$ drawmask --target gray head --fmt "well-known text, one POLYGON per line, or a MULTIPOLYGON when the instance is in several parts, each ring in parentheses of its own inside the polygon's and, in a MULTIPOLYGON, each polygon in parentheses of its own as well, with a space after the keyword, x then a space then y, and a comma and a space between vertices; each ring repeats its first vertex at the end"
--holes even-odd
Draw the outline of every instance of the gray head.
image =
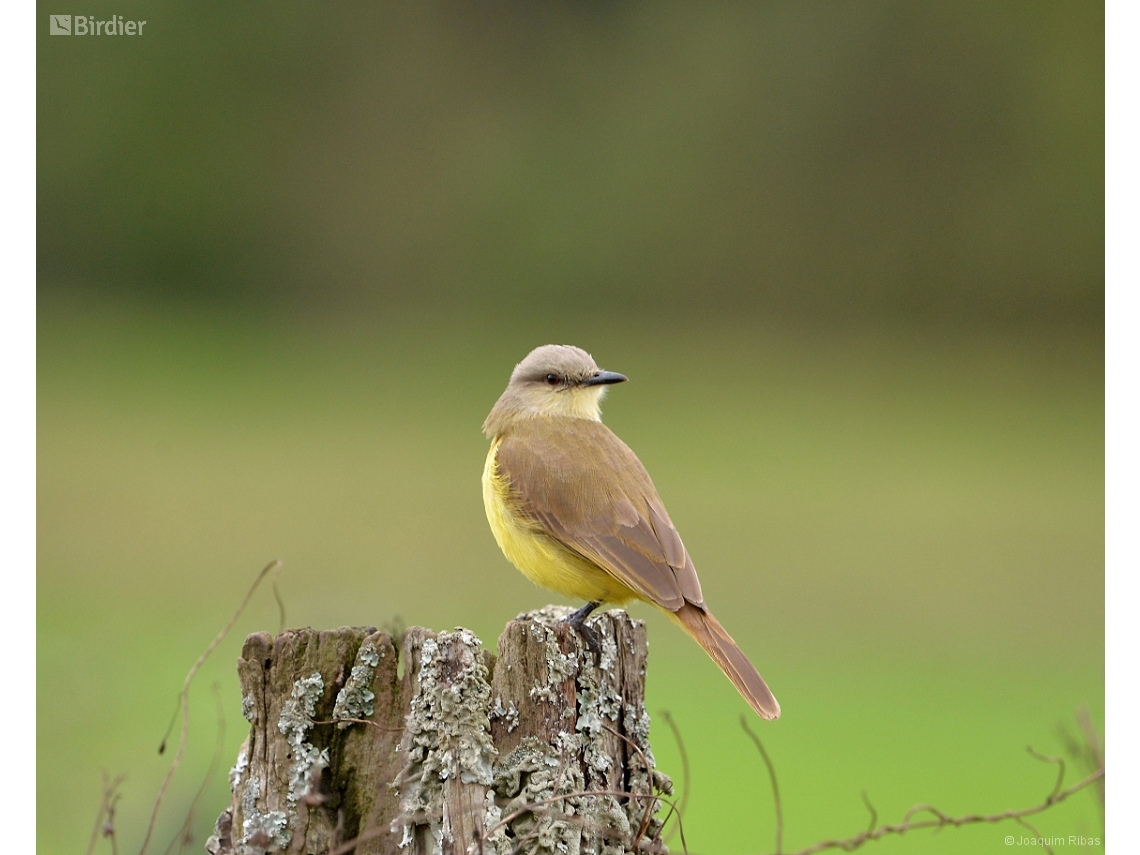
POLYGON ((545 345, 535 349, 515 367, 507 387, 484 423, 484 432, 492 437, 518 419, 539 416, 586 418, 600 420, 600 403, 607 386, 627 380, 624 375, 599 369, 593 358, 584 350, 570 345, 545 345))

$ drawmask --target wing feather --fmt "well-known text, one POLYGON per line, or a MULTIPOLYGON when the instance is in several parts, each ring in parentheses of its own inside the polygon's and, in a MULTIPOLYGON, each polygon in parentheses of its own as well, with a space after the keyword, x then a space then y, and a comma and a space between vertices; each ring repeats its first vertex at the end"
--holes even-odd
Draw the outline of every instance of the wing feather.
POLYGON ((596 421, 536 418, 514 428, 504 436, 497 456, 498 473, 509 483, 517 509, 545 534, 602 568, 647 600, 675 612, 687 603, 703 608, 704 604, 695 568, 649 476, 634 453, 604 425, 596 421))

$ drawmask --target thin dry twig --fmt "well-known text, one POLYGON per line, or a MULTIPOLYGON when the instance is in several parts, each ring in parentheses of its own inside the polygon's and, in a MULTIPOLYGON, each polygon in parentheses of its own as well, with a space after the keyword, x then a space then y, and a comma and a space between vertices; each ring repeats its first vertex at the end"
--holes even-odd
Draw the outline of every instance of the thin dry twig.
POLYGON ((1058 765, 1058 776, 1053 789, 1048 799, 1055 798, 1057 794, 1061 791, 1064 781, 1066 769, 1064 760, 1060 757, 1043 755, 1037 752, 1030 746, 1026 746, 1026 751, 1036 759, 1048 763, 1054 763, 1058 765))
MULTIPOLYGON (((929 804, 917 804, 908 810, 900 823, 877 826, 878 814, 864 790, 861 796, 872 817, 866 831, 848 838, 825 840, 798 851, 793 855, 810 855, 830 849, 855 850, 867 843, 892 834, 902 835, 909 831, 926 828, 958 827, 982 823, 998 823, 1010 820, 1017 822, 1033 834, 1038 844, 1047 852, 1052 852, 1047 840, 1027 818, 1043 812, 1067 799, 1074 794, 1094 784, 1103 793, 1105 773, 1101 741, 1086 711, 1082 709, 1077 715, 1085 740, 1083 747, 1066 731, 1062 730, 1063 738, 1068 739, 1067 749, 1077 757, 1094 759, 1098 767, 1077 783, 1063 790, 1066 767, 1062 758, 1042 754, 1027 746, 1027 751, 1034 759, 1058 765, 1058 775, 1050 792, 1040 804, 1027 808, 988 814, 972 814, 954 817, 929 804), (918 820, 914 818, 927 813, 931 818, 918 820)), ((781 855, 782 810, 776 785, 774 768, 760 740, 749 728, 746 717, 742 717, 742 726, 761 752, 772 778, 778 825, 775 855, 781 855)))
MULTIPOLYGON (((649 761, 641 747, 632 739, 607 725, 602 723, 603 728, 632 747, 640 758, 649 778, 650 795, 654 789, 652 776, 653 766, 649 761)), ((641 839, 647 831, 653 816, 657 810, 657 805, 653 804, 645 810, 637 832, 630 847, 636 851, 641 839)))
POLYGON ((1025 819, 1021 817, 1016 817, 1015 821, 1030 831, 1041 846, 1048 855, 1056 855, 1039 830, 1025 819))
POLYGON ((353 838, 329 850, 328 855, 346 855, 356 849, 356 847, 363 843, 386 834, 391 834, 391 830, 383 826, 376 826, 362 832, 353 838))
MULTIPOLYGON (((1103 743, 1092 721, 1087 707, 1082 706, 1075 712, 1080 738, 1072 733, 1066 724, 1058 725, 1058 733, 1070 757, 1088 772, 1105 767, 1103 743)), ((1101 826, 1104 826, 1105 791, 1103 779, 1097 783, 1094 791, 1101 817, 1101 826)))
POLYGON ((382 731, 389 732, 404 732, 405 727, 392 727, 384 726, 374 721, 366 719, 350 717, 341 717, 327 720, 321 720, 309 719, 313 725, 331 725, 343 723, 356 723, 368 725, 382 731))
POLYGON ((116 791, 125 779, 125 775, 120 775, 111 780, 106 772, 103 772, 103 789, 100 807, 92 830, 86 855, 92 855, 98 842, 100 836, 109 837, 112 842, 112 850, 117 849, 114 834, 114 809, 121 795, 116 791))
POLYGON ((177 836, 171 841, 163 855, 169 855, 175 844, 179 844, 178 853, 181 855, 193 840, 193 824, 196 818, 198 808, 214 778, 214 775, 223 755, 226 735, 225 716, 219 684, 215 682, 212 686, 215 702, 217 718, 217 734, 214 751, 210 763, 199 788, 190 804, 186 816, 177 836))
POLYGON ((115 823, 115 812, 120 795, 117 792, 108 803, 107 813, 107 817, 104 823, 102 831, 103 836, 109 839, 111 844, 112 855, 118 855, 118 850, 115 823))
POLYGON ((878 813, 870 801, 866 789, 861 792, 863 802, 870 812, 871 818, 868 827, 868 831, 873 830, 877 824, 878 818, 878 813))
POLYGON ((809 855, 831 849, 841 849, 845 851, 852 851, 871 841, 893 834, 903 834, 909 831, 925 828, 957 827, 982 823, 997 823, 1009 820, 1017 821, 1034 832, 1040 841, 1045 839, 1025 821, 1026 817, 1038 814, 1065 800, 1077 792, 1103 779, 1105 774, 1103 767, 1069 788, 1051 794, 1043 803, 1028 808, 984 815, 974 814, 957 817, 952 817, 929 805, 918 805, 908 811, 903 822, 896 824, 886 824, 846 839, 835 839, 823 841, 798 851, 793 855, 809 855), (926 820, 912 821, 912 817, 920 813, 931 813, 934 818, 926 820))
POLYGON ((279 589, 279 573, 282 563, 279 559, 274 562, 276 569, 273 576, 271 587, 273 594, 279 610, 279 626, 278 635, 282 634, 285 630, 286 626, 286 609, 285 604, 279 589))
POLYGON ((171 731, 180 714, 182 723, 178 749, 170 768, 161 785, 153 807, 148 827, 138 854, 145 855, 154 831, 158 814, 171 781, 181 764, 188 739, 189 717, 189 703, 188 698, 189 688, 195 676, 207 659, 227 635, 245 610, 260 584, 270 572, 278 574, 283 563, 279 560, 274 560, 265 566, 256 578, 245 597, 229 621, 210 643, 189 670, 178 698, 176 709, 166 734, 160 744, 159 753, 163 753, 171 731))
POLYGON ((776 818, 775 847, 775 855, 781 855, 782 851, 783 826, 782 803, 774 766, 763 744, 759 738, 749 727, 747 717, 742 714, 740 719, 742 728, 752 740, 760 752, 768 771, 773 792, 776 818))
POLYGON ((1083 706, 1077 710, 1076 717, 1080 728, 1084 736, 1085 742, 1089 755, 1094 762, 1097 768, 1104 768, 1104 747, 1087 707, 1083 706))
MULTIPOLYGON (((552 805, 543 811, 539 821, 534 824, 530 832, 517 839, 512 849, 511 855, 518 855, 531 840, 537 839, 541 832, 541 820, 550 816, 552 805)), ((564 749, 560 754, 557 769, 553 777, 556 787, 561 785, 564 780, 564 774, 569 757, 568 752, 564 749)), ((477 831, 479 839, 481 850, 485 836, 477 831)))
MULTIPOLYGON (((622 791, 600 790, 586 790, 567 793, 523 805, 500 819, 497 823, 480 835, 479 844, 479 852, 483 852, 483 843, 501 828, 507 826, 516 819, 526 813, 534 813, 540 808, 550 806, 564 800, 589 796, 613 796, 617 797, 651 799, 667 804, 675 810, 675 806, 670 799, 657 795, 649 795, 622 791)), ((349 840, 330 850, 326 855, 349 855, 358 845, 391 832, 388 827, 375 827, 366 830, 349 840)), ((567 821, 581 821, 580 817, 566 816, 559 819, 567 821)))
POLYGON ((690 790, 690 767, 687 752, 678 726, 668 710, 662 710, 660 714, 673 733, 678 749, 682 766, 682 791, 679 801, 679 806, 676 811, 677 823, 667 834, 663 834, 663 839, 667 842, 671 839, 674 833, 680 829, 680 824, 687 806, 690 790))
MULTIPOLYGON (((507 826, 521 816, 527 813, 535 813, 536 809, 557 803, 572 798, 578 798, 592 796, 611 796, 625 798, 652 799, 667 804, 671 804, 671 800, 659 795, 651 795, 635 793, 624 791, 602 790, 583 790, 563 794, 525 804, 503 817, 494 825, 484 833, 483 839, 489 838, 500 828, 507 826)), ((344 855, 339 852, 330 852, 329 855, 344 855)))

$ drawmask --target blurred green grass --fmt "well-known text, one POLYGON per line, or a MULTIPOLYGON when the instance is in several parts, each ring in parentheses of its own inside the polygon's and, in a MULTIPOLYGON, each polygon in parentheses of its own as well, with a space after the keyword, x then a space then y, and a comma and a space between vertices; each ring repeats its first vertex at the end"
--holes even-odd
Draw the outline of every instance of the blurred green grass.
MULTIPOLYGON (((167 760, 154 754, 184 675, 269 558, 281 557, 289 625, 382 624, 394 618, 437 628, 468 625, 490 644, 509 617, 552 600, 507 565, 486 529, 478 482, 487 445, 478 428, 518 358, 547 340, 577 343, 633 379, 606 400, 606 421, 640 454, 695 558, 709 603, 769 679, 786 712, 776 725, 757 725, 781 774, 789 848, 858 832, 868 821, 858 793, 866 789, 885 822, 919 801, 956 813, 1029 806, 1050 791, 1054 772, 1026 756, 1024 744, 1057 753, 1055 727, 1083 703, 1103 723, 1103 363, 1099 339, 1060 331, 987 333, 893 327, 824 330, 694 316, 669 320, 628 312, 453 315, 428 306, 366 320, 278 318, 54 288, 41 296, 38 323, 38 849, 46 853, 78 852, 85 844, 99 803, 101 769, 128 775, 117 823, 125 852, 138 842, 167 760)), ((685 831, 693 852, 753 852, 770 849, 773 827, 766 773, 736 721, 745 705, 699 650, 650 609, 634 606, 650 628, 649 708, 673 710, 692 760, 692 790, 685 831)), ((277 627, 276 606, 264 590, 193 688, 192 751, 159 825, 165 845, 207 764, 216 724, 209 684, 217 682, 227 718, 226 766, 243 736, 233 667, 244 632, 277 627)), ((1000 826, 915 834, 876 844, 888 852, 971 852, 1023 830, 1000 826)), ((1084 794, 1040 818, 1043 833, 1103 836, 1092 795, 1084 794)), ((216 774, 196 828, 200 842, 226 799, 224 768, 216 774)), ((659 720, 651 735, 659 763, 680 781, 679 754, 659 720)))

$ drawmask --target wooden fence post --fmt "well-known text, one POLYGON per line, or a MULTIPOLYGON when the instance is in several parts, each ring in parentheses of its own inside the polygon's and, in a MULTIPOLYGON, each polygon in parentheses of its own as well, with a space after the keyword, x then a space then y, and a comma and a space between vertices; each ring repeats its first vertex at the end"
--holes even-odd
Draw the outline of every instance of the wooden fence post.
POLYGON ((275 639, 263 632, 248 636, 238 665, 243 711, 252 728, 230 775, 233 803, 220 817, 206 848, 213 855, 296 853, 303 855, 448 855, 528 853, 617 855, 664 852, 657 796, 673 791, 670 780, 654 768, 644 696, 647 644, 644 624, 617 610, 597 613, 589 623, 600 634, 600 657, 589 651, 576 631, 561 621, 569 609, 551 606, 510 621, 500 638, 496 659, 468 629, 442 633, 412 626, 398 640, 371 628, 287 630, 275 639))

